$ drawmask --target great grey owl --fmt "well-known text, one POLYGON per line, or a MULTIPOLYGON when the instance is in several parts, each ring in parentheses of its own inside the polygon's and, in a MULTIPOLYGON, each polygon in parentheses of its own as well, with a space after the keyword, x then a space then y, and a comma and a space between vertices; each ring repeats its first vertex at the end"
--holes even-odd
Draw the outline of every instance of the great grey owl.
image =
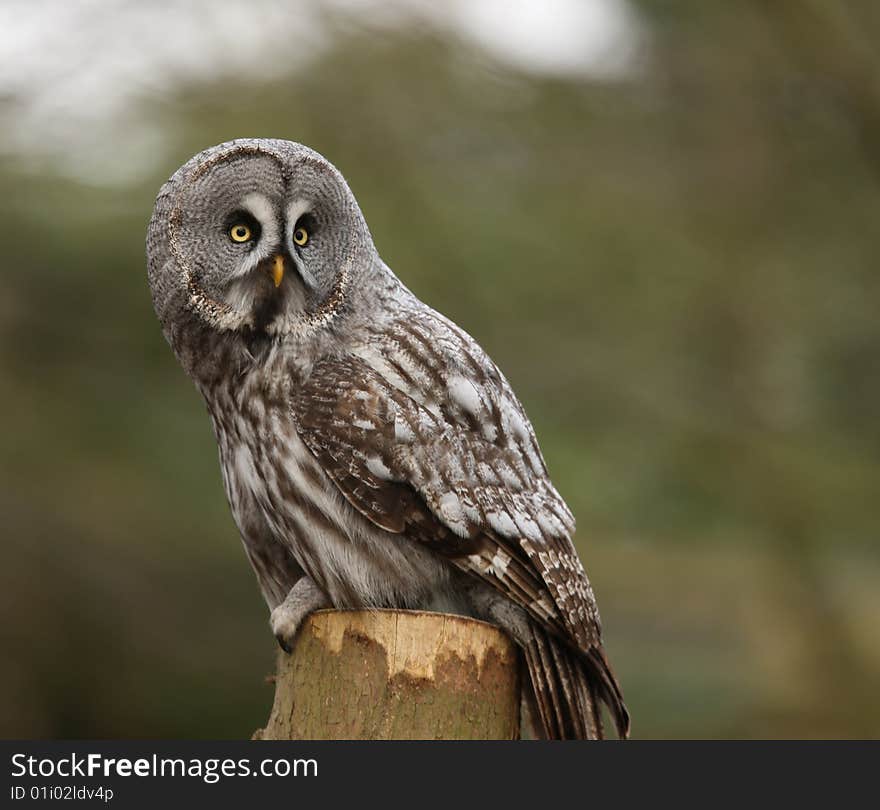
POLYGON ((271 612, 271 627, 287 650, 304 616, 320 607, 380 607, 436 610, 474 616, 502 626, 521 648, 529 675, 524 695, 538 733, 549 738, 597 738, 603 735, 600 706, 607 703, 620 736, 628 735, 629 720, 619 687, 603 650, 595 597, 572 543, 575 519, 552 484, 529 420, 502 373, 468 334, 416 298, 380 259, 359 206, 340 172, 312 149, 284 140, 241 139, 210 148, 187 161, 160 190, 147 235, 148 274, 154 306, 169 344, 207 403, 219 447, 225 490, 245 548, 271 612))

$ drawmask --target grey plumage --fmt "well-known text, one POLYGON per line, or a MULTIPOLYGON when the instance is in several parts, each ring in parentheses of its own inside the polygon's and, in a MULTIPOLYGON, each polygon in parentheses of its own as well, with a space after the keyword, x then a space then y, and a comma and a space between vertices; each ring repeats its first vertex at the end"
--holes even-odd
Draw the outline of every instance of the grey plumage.
POLYGON ((282 645, 288 644, 305 614, 319 606, 445 609, 500 623, 522 647, 530 675, 530 694, 544 736, 563 738, 602 737, 599 703, 608 704, 620 734, 627 735, 630 722, 616 681, 603 652, 596 601, 571 541, 575 520, 552 484, 528 418, 500 371, 468 334, 418 300, 380 259, 359 207, 341 174, 317 153, 300 145, 280 140, 240 140, 214 147, 194 157, 171 177, 159 194, 147 237, 149 276, 155 309, 175 354, 206 400, 218 442, 226 493, 282 645))

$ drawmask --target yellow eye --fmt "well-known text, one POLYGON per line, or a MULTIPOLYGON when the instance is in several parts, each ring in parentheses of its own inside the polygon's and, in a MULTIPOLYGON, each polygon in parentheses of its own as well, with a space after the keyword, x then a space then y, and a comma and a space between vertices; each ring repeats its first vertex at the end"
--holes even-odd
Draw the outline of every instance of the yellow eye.
POLYGON ((300 246, 304 246, 308 241, 309 236, 305 228, 301 226, 296 228, 293 234, 293 239, 296 244, 300 246))
POLYGON ((253 236, 251 228, 247 225, 242 223, 239 223, 232 226, 229 230, 229 235, 232 240, 237 243, 242 243, 250 241, 253 236))

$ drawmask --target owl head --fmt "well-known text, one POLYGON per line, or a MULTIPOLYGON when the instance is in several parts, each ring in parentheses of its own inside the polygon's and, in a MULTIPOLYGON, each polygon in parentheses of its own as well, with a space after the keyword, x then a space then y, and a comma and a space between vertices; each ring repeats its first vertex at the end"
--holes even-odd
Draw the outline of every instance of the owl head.
POLYGON ((247 139, 228 142, 201 152, 182 166, 160 190, 147 235, 147 259, 154 305, 168 336, 184 318, 194 318, 210 329, 223 332, 255 331, 275 335, 318 328, 345 308, 351 287, 374 262, 375 250, 360 208, 342 175, 318 153, 299 144, 283 140, 247 139))

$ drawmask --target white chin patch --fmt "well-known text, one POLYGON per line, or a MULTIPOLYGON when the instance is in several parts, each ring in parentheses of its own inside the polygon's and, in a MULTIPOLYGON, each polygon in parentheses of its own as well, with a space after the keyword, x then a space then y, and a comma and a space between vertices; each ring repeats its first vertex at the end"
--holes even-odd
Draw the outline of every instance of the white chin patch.
POLYGON ((234 310, 248 317, 256 307, 259 296, 259 286, 256 280, 249 275, 238 276, 231 284, 224 295, 225 303, 234 310))

